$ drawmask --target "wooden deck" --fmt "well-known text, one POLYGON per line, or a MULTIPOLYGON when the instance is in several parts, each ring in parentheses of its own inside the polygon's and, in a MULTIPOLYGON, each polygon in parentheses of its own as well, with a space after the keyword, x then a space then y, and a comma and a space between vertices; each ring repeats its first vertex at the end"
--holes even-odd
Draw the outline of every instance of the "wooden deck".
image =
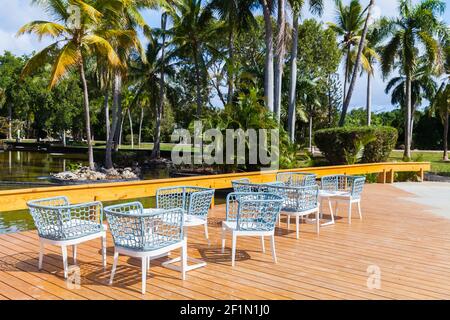
POLYGON ((219 222, 224 216, 224 206, 217 206, 211 214, 210 225, 211 246, 205 243, 201 229, 189 231, 189 255, 207 260, 209 266, 188 273, 187 280, 183 282, 177 272, 162 268, 159 261, 153 262, 148 280, 146 295, 140 295, 140 262, 126 257, 121 258, 114 286, 107 285, 112 259, 112 240, 108 239, 108 268, 104 272, 101 266, 100 242, 96 241, 79 246, 78 257, 82 275, 80 289, 69 289, 62 277, 62 263, 59 248, 50 246, 44 260, 44 271, 37 271, 38 242, 36 232, 25 232, 0 236, 0 299, 450 299, 450 220, 424 212, 426 208, 402 199, 413 196, 390 185, 366 185, 362 204, 364 220, 354 219, 352 225, 348 225, 343 209, 336 225, 322 228, 321 234, 317 236, 312 225, 302 224, 300 241, 295 239, 295 232, 287 232, 285 222, 277 232, 276 242, 279 263, 273 265, 269 251, 264 255, 260 250, 260 241, 256 238, 238 238, 238 256, 236 268, 231 268, 229 244, 225 254, 220 253, 220 233, 219 222), (381 269, 381 289, 367 289, 367 268, 373 264, 381 269))

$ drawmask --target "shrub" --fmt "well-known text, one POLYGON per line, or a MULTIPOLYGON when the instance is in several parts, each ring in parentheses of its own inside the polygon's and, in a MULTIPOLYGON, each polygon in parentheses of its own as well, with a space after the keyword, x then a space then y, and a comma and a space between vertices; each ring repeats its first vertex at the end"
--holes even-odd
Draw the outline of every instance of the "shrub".
POLYGON ((333 128, 316 131, 314 138, 315 143, 319 148, 329 162, 333 164, 353 164, 359 161, 367 162, 382 162, 387 160, 389 155, 396 143, 398 135, 396 129, 389 127, 345 127, 341 128, 333 128))
POLYGON ((374 135, 375 139, 369 143, 364 147, 364 152, 362 158, 362 163, 369 163, 386 162, 388 159, 397 142, 398 136, 398 132, 395 128, 391 127, 386 127, 375 127, 374 135))

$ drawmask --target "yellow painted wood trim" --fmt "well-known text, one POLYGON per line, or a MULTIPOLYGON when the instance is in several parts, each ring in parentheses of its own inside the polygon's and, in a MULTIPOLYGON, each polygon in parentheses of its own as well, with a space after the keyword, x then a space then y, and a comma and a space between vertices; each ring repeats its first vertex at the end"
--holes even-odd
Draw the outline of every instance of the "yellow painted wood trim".
POLYGON ((273 171, 262 171, 202 176, 150 180, 130 182, 96 184, 69 186, 47 187, 41 188, 19 189, 0 191, 0 212, 27 209, 26 203, 30 200, 64 195, 68 197, 72 203, 79 203, 89 201, 108 201, 132 199, 154 196, 157 189, 164 187, 177 186, 192 186, 207 187, 217 189, 231 188, 231 181, 242 178, 247 178, 254 182, 264 182, 275 181, 277 172, 308 172, 317 174, 319 177, 334 174, 347 174, 352 175, 376 173, 390 172, 390 182, 393 182, 393 172, 418 172, 419 174, 430 170, 431 166, 429 162, 391 162, 387 163, 361 164, 340 166, 313 167, 273 171))

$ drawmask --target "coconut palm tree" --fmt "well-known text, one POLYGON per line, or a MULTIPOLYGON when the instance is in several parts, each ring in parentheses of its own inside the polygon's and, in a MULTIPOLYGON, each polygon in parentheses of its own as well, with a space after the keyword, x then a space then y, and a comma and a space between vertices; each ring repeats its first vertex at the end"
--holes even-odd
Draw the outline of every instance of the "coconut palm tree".
POLYGON ((358 72, 363 55, 363 53, 366 47, 366 39, 368 31, 369 26, 369 22, 371 19, 371 15, 372 9, 375 4, 375 0, 370 0, 368 7, 365 11, 367 11, 367 15, 365 19, 364 26, 362 30, 360 38, 352 74, 350 79, 348 91, 345 94, 345 98, 342 109, 339 125, 342 126, 344 125, 347 112, 348 108, 350 104, 353 92, 356 84, 356 80, 358 76, 358 72))
POLYGON ((265 59, 264 76, 264 93, 266 101, 266 106, 270 112, 274 112, 274 45, 273 41, 274 35, 272 23, 272 12, 274 8, 274 0, 258 0, 263 11, 264 22, 265 28, 265 49, 266 55, 265 59))
POLYGON ((343 101, 345 101, 347 90, 347 86, 354 63, 352 63, 352 48, 357 45, 360 39, 361 31, 364 24, 364 17, 365 11, 358 0, 352 0, 348 6, 344 5, 342 0, 335 0, 336 9, 336 23, 329 23, 330 28, 335 31, 338 36, 342 37, 341 46, 343 52, 344 62, 344 68, 345 72, 344 76, 343 101))
MULTIPOLYGON (((405 78, 405 133, 413 132, 411 123, 412 117, 412 85, 414 72, 417 68, 420 53, 418 49, 419 45, 423 46, 426 60, 426 64, 435 68, 442 67, 442 49, 440 43, 434 36, 439 32, 447 27, 439 20, 439 16, 445 11, 445 2, 440 0, 424 0, 416 5, 412 5, 411 0, 399 0, 399 17, 388 20, 384 28, 391 38, 383 49, 381 65, 384 77, 391 73, 394 69, 398 69, 405 78)), ((409 159, 411 156, 411 134, 405 134, 405 145, 404 158, 409 159)))
POLYGON ((203 87, 205 72, 204 68, 205 64, 203 53, 207 50, 216 53, 217 51, 212 44, 215 37, 219 36, 219 32, 223 29, 223 23, 217 21, 214 17, 212 8, 208 6, 202 6, 202 0, 181 0, 166 8, 167 13, 172 22, 172 28, 166 31, 171 38, 171 44, 177 48, 177 55, 183 60, 187 61, 193 65, 195 74, 197 117, 201 116, 204 103, 203 98, 203 87))
POLYGON ((286 0, 277 0, 277 24, 278 30, 276 39, 276 43, 274 73, 274 108, 275 118, 278 124, 280 123, 281 111, 282 87, 282 83, 284 64, 286 49, 287 26, 286 25, 286 0))
MULTIPOLYGON (((304 0, 289 0, 289 4, 291 8, 292 12, 293 19, 292 42, 291 55, 290 78, 289 96, 288 113, 288 132, 291 143, 295 141, 296 106, 296 100, 297 96, 296 92, 297 84, 297 68, 298 46, 298 40, 299 20, 302 9, 304 4, 304 0)), ((323 11, 323 0, 309 0, 309 11, 313 14, 321 15, 323 11)))
POLYGON ((149 28, 141 14, 140 10, 144 8, 153 8, 157 5, 162 3, 162 0, 104 0, 110 10, 107 11, 108 16, 104 26, 105 29, 116 28, 114 32, 108 31, 108 35, 122 62, 119 68, 114 66, 111 71, 112 75, 112 108, 112 121, 109 130, 109 134, 106 145, 105 160, 105 166, 108 170, 113 167, 112 158, 112 151, 114 147, 117 150, 120 144, 121 131, 123 122, 121 118, 123 114, 122 109, 122 101, 121 97, 123 78, 127 76, 127 62, 129 57, 132 52, 137 52, 145 57, 138 35, 139 30, 145 32, 143 33, 149 35, 149 28))
POLYGON ((92 4, 79 0, 70 3, 71 7, 66 1, 58 0, 42 0, 37 2, 59 22, 43 21, 34 21, 25 25, 18 31, 18 35, 29 33, 34 33, 40 38, 48 36, 55 40, 52 44, 33 56, 27 63, 22 72, 23 77, 30 74, 51 59, 53 66, 49 85, 52 89, 70 70, 75 69, 79 72, 83 90, 86 134, 88 149, 89 166, 93 171, 95 167, 93 153, 90 117, 89 95, 85 72, 85 62, 87 57, 95 53, 107 59, 110 65, 117 67, 121 64, 118 56, 109 41, 104 36, 104 30, 99 30, 98 26, 103 24, 103 13, 97 3, 92 4), (75 17, 69 12, 75 7, 75 17))
POLYGON ((252 10, 255 8, 255 0, 230 0, 226 1, 220 0, 212 0, 208 5, 217 13, 220 20, 225 21, 225 27, 228 33, 228 56, 226 61, 228 90, 227 97, 227 103, 230 104, 234 96, 235 88, 235 78, 236 68, 234 54, 234 45, 236 37, 243 31, 256 27, 257 24, 252 10))
MULTIPOLYGON (((410 87, 411 93, 410 97, 411 105, 411 117, 409 121, 410 125, 409 128, 405 128, 405 135, 409 137, 410 141, 412 141, 414 117, 417 107, 421 105, 424 99, 430 99, 435 96, 437 87, 436 82, 435 82, 426 58, 422 58, 417 67, 412 70, 412 74, 410 76, 410 87)), ((405 113, 407 112, 406 108, 407 102, 406 89, 408 85, 408 80, 406 76, 401 74, 393 78, 388 83, 385 90, 386 94, 391 93, 391 103, 394 105, 400 105, 403 109, 405 113)))

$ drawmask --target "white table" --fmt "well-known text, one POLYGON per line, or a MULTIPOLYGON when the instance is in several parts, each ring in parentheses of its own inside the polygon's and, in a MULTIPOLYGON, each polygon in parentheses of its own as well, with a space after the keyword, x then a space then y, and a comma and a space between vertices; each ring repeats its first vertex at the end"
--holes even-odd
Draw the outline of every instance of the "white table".
MULTIPOLYGON (((331 225, 335 224, 334 214, 331 202, 334 198, 344 197, 349 196, 350 193, 345 191, 336 191, 320 190, 319 193, 319 203, 323 203, 323 200, 327 200, 328 202, 331 218, 330 220, 321 224, 321 226, 324 226, 331 225)), ((321 217, 323 214, 323 212, 321 212, 321 217)))
MULTIPOLYGON (((184 218, 185 237, 187 241, 186 228, 191 227, 197 226, 204 225, 204 220, 196 216, 190 215, 185 215, 184 218)), ((189 271, 204 267, 208 264, 202 260, 194 258, 188 256, 187 258, 192 264, 187 266, 186 271, 189 271)), ((181 261, 181 257, 178 257, 164 262, 163 261, 162 266, 175 271, 181 271, 181 267, 173 264, 181 261)), ((143 214, 155 213, 163 209, 145 209, 143 214)))

